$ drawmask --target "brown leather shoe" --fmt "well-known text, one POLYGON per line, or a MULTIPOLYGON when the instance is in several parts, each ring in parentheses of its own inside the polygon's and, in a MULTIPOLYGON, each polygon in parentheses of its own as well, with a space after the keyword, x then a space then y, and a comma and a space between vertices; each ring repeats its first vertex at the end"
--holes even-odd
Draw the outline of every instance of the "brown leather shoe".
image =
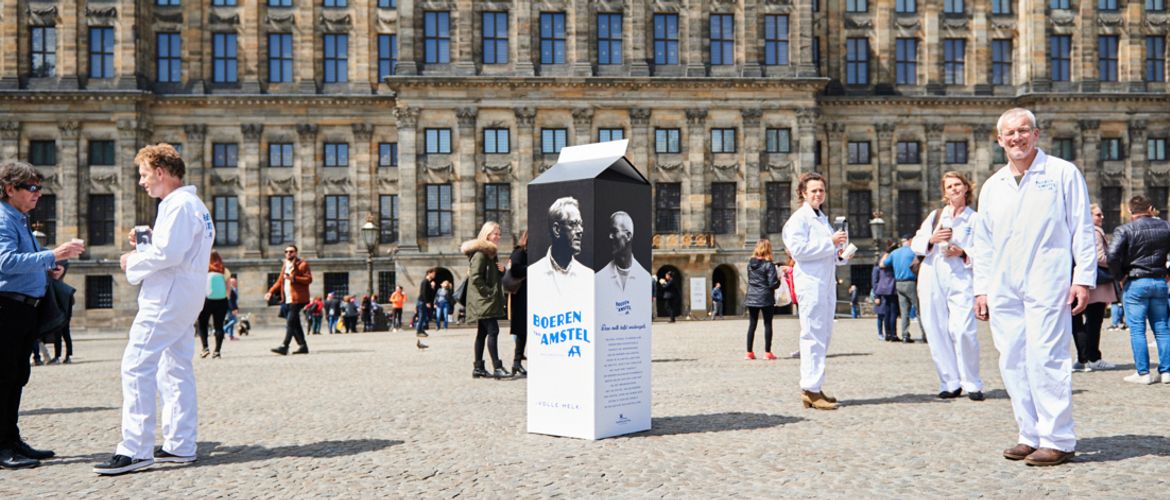
POLYGON ((834 397, 829 395, 822 390, 821 394, 824 399, 825 400, 831 403, 836 403, 839 401, 834 397))
POLYGON ((1003 450, 1003 457, 1006 459, 1016 461, 1025 459, 1031 454, 1035 452, 1037 449, 1025 444, 1017 444, 1015 447, 1003 450))
POLYGON ((1059 465, 1069 461, 1075 456, 1075 451, 1064 452, 1060 450, 1049 448, 1040 448, 1026 457, 1025 462, 1030 466, 1050 466, 1059 465))
POLYGON ((811 408, 821 410, 836 410, 838 407, 837 403, 828 401, 824 396, 823 393, 817 392, 816 393, 804 390, 802 390, 802 403, 805 408, 811 408))

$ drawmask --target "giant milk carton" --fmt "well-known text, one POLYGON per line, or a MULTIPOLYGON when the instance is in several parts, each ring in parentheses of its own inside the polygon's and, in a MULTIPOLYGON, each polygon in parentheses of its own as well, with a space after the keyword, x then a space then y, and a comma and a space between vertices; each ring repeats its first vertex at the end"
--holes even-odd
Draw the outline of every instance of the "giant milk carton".
POLYGON ((597 439, 651 429, 650 345, 652 297, 656 286, 651 271, 651 196, 649 182, 624 158, 628 140, 563 148, 556 164, 528 185, 529 256, 528 281, 528 397, 527 406, 528 432, 578 438, 597 439))

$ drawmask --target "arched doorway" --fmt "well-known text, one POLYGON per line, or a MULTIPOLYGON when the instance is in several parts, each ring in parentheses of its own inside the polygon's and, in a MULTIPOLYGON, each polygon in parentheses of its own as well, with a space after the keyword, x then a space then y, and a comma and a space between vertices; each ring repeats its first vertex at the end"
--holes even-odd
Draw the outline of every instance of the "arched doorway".
MULTIPOLYGON (((671 302, 676 316, 685 316, 682 306, 682 297, 685 293, 684 284, 685 283, 683 275, 679 269, 670 265, 664 265, 657 270, 656 275, 656 283, 660 283, 665 277, 668 272, 673 275, 673 279, 677 284, 675 288, 676 293, 671 302)), ((665 301, 662 298, 662 287, 657 285, 654 291, 656 302, 656 316, 661 317, 668 317, 665 301)))
POLYGON ((724 264, 716 267, 712 274, 712 288, 719 283, 723 294, 723 309, 722 314, 725 316, 736 316, 740 314, 738 298, 739 287, 738 274, 737 270, 732 265, 724 264))
POLYGON ((441 267, 435 267, 436 272, 434 281, 436 286, 441 286, 445 280, 451 283, 452 290, 460 285, 455 280, 452 272, 445 268, 441 267))

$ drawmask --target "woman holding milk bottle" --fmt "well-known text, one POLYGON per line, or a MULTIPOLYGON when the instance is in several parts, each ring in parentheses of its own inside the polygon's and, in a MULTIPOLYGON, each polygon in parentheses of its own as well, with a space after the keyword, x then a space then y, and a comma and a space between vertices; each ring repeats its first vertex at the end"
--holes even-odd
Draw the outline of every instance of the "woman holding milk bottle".
POLYGON ((923 256, 918 279, 918 295, 920 299, 920 317, 940 381, 939 398, 948 399, 959 397, 965 389, 972 401, 983 401, 983 384, 979 374, 979 349, 975 324, 972 264, 966 251, 973 243, 973 222, 977 212, 969 207, 974 195, 970 181, 960 172, 950 171, 943 174, 942 179, 945 206, 930 213, 912 240, 911 247, 916 254, 923 256))

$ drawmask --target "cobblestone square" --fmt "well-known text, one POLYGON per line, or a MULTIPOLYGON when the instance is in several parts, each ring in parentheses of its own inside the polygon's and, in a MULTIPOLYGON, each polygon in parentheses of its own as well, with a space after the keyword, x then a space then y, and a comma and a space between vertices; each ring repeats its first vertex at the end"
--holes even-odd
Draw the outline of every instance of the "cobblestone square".
MULTIPOLYGON (((0 471, 0 496, 185 497, 619 497, 779 496, 948 497, 1144 497, 1170 490, 1170 385, 1137 386, 1120 380, 1133 368, 1127 332, 1103 331, 1102 351, 1119 370, 1074 374, 1074 413, 1080 442, 1073 464, 1039 469, 1001 459, 1001 450, 1015 444, 1016 429, 986 324, 980 324, 982 371, 988 400, 937 400, 938 384, 926 345, 878 342, 872 319, 838 320, 830 350, 826 390, 843 402, 838 412, 818 412, 800 408, 797 360, 784 357, 796 348, 797 321, 787 317, 776 322, 775 361, 743 361, 745 319, 653 325, 653 431, 594 442, 525 433, 525 380, 471 380, 473 329, 432 332, 427 351, 416 350, 414 336, 408 332, 310 336, 311 355, 282 357, 269 353, 283 331, 264 327, 238 342, 226 342, 223 359, 195 359, 200 402, 199 462, 188 465, 158 465, 141 472, 113 478, 95 476, 89 468, 112 453, 119 437, 121 331, 78 333, 73 365, 35 367, 22 407, 22 434, 35 446, 56 450, 59 456, 32 470, 0 471)), ((501 334, 501 353, 510 353, 513 341, 501 334)))

